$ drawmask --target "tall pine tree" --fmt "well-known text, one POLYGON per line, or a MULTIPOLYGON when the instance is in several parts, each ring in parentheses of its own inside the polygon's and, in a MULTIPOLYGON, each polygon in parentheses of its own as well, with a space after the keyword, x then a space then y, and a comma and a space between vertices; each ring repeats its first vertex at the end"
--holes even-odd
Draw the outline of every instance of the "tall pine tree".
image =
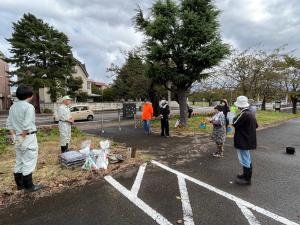
POLYGON ((67 84, 67 77, 71 76, 72 69, 75 64, 72 54, 71 48, 68 37, 64 33, 60 32, 42 20, 29 13, 24 15, 18 22, 13 23, 13 32, 11 38, 7 39, 11 46, 10 51, 12 55, 8 62, 14 65, 16 69, 11 71, 11 76, 17 76, 17 80, 16 84, 24 84, 31 85, 34 90, 36 98, 35 105, 38 113, 40 112, 39 103, 39 88, 48 87, 50 96, 52 101, 56 101, 57 97, 58 97, 65 93, 65 87, 67 84))
POLYGON ((172 90, 178 98, 180 109, 180 120, 183 126, 187 126, 187 94, 193 83, 208 76, 203 71, 216 65, 229 53, 229 49, 227 45, 222 43, 219 32, 219 24, 217 20, 219 12, 215 7, 212 0, 183 0, 179 1, 171 0, 157 0, 152 7, 148 18, 145 18, 143 12, 139 7, 135 18, 135 22, 137 30, 143 32, 145 39, 144 45, 146 52, 146 57, 150 67, 149 73, 150 77, 168 87, 168 82, 172 82, 172 90))

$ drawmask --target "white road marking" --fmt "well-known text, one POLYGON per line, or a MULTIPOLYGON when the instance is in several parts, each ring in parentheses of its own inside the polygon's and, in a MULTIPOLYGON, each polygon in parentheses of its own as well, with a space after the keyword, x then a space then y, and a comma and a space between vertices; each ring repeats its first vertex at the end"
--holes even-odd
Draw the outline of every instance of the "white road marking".
POLYGON ((248 208, 264 215, 277 221, 287 225, 300 225, 300 224, 297 223, 289 220, 288 219, 281 216, 275 214, 271 212, 246 201, 233 195, 223 191, 208 184, 189 176, 182 173, 166 166, 154 160, 150 161, 156 165, 166 170, 194 183, 220 195, 224 197, 248 208))
POLYGON ((243 214, 248 221, 250 225, 261 225, 260 223, 253 214, 250 209, 249 209, 243 205, 237 203, 237 205, 240 209, 243 214))
POLYGON ((145 163, 141 165, 138 171, 136 178, 132 187, 131 190, 132 193, 137 196, 137 195, 139 191, 140 187, 143 177, 147 164, 148 163, 145 163))
POLYGON ((156 211, 153 209, 143 201, 136 196, 135 194, 128 190, 113 178, 111 176, 107 176, 103 178, 108 182, 122 194, 127 198, 134 204, 148 215, 158 223, 158 224, 163 225, 172 225, 169 221, 156 211))
POLYGON ((193 218, 193 215, 191 206, 187 189, 185 180, 183 177, 179 176, 178 177, 178 181, 181 198, 182 204, 183 214, 184 224, 187 225, 195 225, 193 218))

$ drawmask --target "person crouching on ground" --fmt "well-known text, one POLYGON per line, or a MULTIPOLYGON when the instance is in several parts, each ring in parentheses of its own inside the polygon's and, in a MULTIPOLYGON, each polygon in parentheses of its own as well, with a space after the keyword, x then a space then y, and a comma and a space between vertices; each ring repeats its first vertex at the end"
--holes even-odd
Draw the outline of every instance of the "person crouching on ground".
POLYGON ((213 140, 217 145, 218 150, 214 153, 213 154, 214 157, 223 157, 224 151, 224 145, 226 137, 226 121, 225 116, 223 112, 223 108, 222 105, 218 105, 214 108, 216 113, 209 121, 209 122, 213 124, 213 128, 212 137, 213 140))
POLYGON ((151 131, 151 120, 153 116, 153 108, 151 102, 148 100, 146 100, 143 106, 142 116, 143 124, 144 131, 146 135, 150 135, 151 131))
POLYGON ((160 107, 161 121, 161 136, 164 137, 169 137, 169 117, 170 111, 169 106, 166 100, 162 100, 160 103, 160 107))
POLYGON ((233 125, 235 129, 234 140, 234 146, 237 150, 238 158, 240 163, 243 167, 243 174, 237 175, 236 182, 237 184, 246 185, 250 185, 252 176, 252 161, 250 151, 257 148, 256 130, 258 126, 256 119, 253 113, 249 109, 248 97, 243 96, 239 96, 234 104, 237 106, 241 113, 235 117, 233 121, 233 125))
POLYGON ((15 143, 16 161, 14 171, 14 176, 16 185, 18 190, 24 189, 27 191, 31 192, 39 190, 44 187, 40 185, 34 185, 32 179, 32 174, 36 167, 38 156, 38 144, 36 135, 37 131, 35 124, 35 110, 34 106, 30 102, 33 97, 33 92, 32 88, 28 86, 22 85, 17 88, 16 94, 18 101, 14 103, 11 107, 9 111, 9 115, 7 121, 7 127, 10 133, 10 139, 15 143))
POLYGON ((71 127, 74 122, 74 120, 71 115, 70 109, 69 107, 72 101, 72 99, 68 96, 64 96, 62 100, 62 104, 59 108, 58 111, 59 127, 60 137, 61 153, 67 152, 68 150, 69 144, 71 140, 71 127))

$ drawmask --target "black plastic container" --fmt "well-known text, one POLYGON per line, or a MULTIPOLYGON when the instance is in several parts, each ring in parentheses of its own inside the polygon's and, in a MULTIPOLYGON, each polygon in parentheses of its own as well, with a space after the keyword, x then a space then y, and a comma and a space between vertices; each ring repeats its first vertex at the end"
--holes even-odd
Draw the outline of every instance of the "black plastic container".
POLYGON ((286 147, 286 153, 291 155, 295 154, 295 148, 293 147, 286 147))

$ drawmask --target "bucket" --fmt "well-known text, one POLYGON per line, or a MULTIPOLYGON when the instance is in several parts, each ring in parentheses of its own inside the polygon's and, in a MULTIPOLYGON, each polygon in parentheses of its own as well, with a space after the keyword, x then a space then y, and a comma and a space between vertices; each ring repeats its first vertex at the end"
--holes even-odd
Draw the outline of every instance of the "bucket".
POLYGON ((295 153, 295 148, 293 147, 286 147, 286 153, 292 155, 295 153))
POLYGON ((231 128, 233 127, 227 127, 227 133, 231 133, 233 129, 231 128))
POLYGON ((205 123, 201 123, 199 126, 200 129, 206 129, 206 124, 205 123))

